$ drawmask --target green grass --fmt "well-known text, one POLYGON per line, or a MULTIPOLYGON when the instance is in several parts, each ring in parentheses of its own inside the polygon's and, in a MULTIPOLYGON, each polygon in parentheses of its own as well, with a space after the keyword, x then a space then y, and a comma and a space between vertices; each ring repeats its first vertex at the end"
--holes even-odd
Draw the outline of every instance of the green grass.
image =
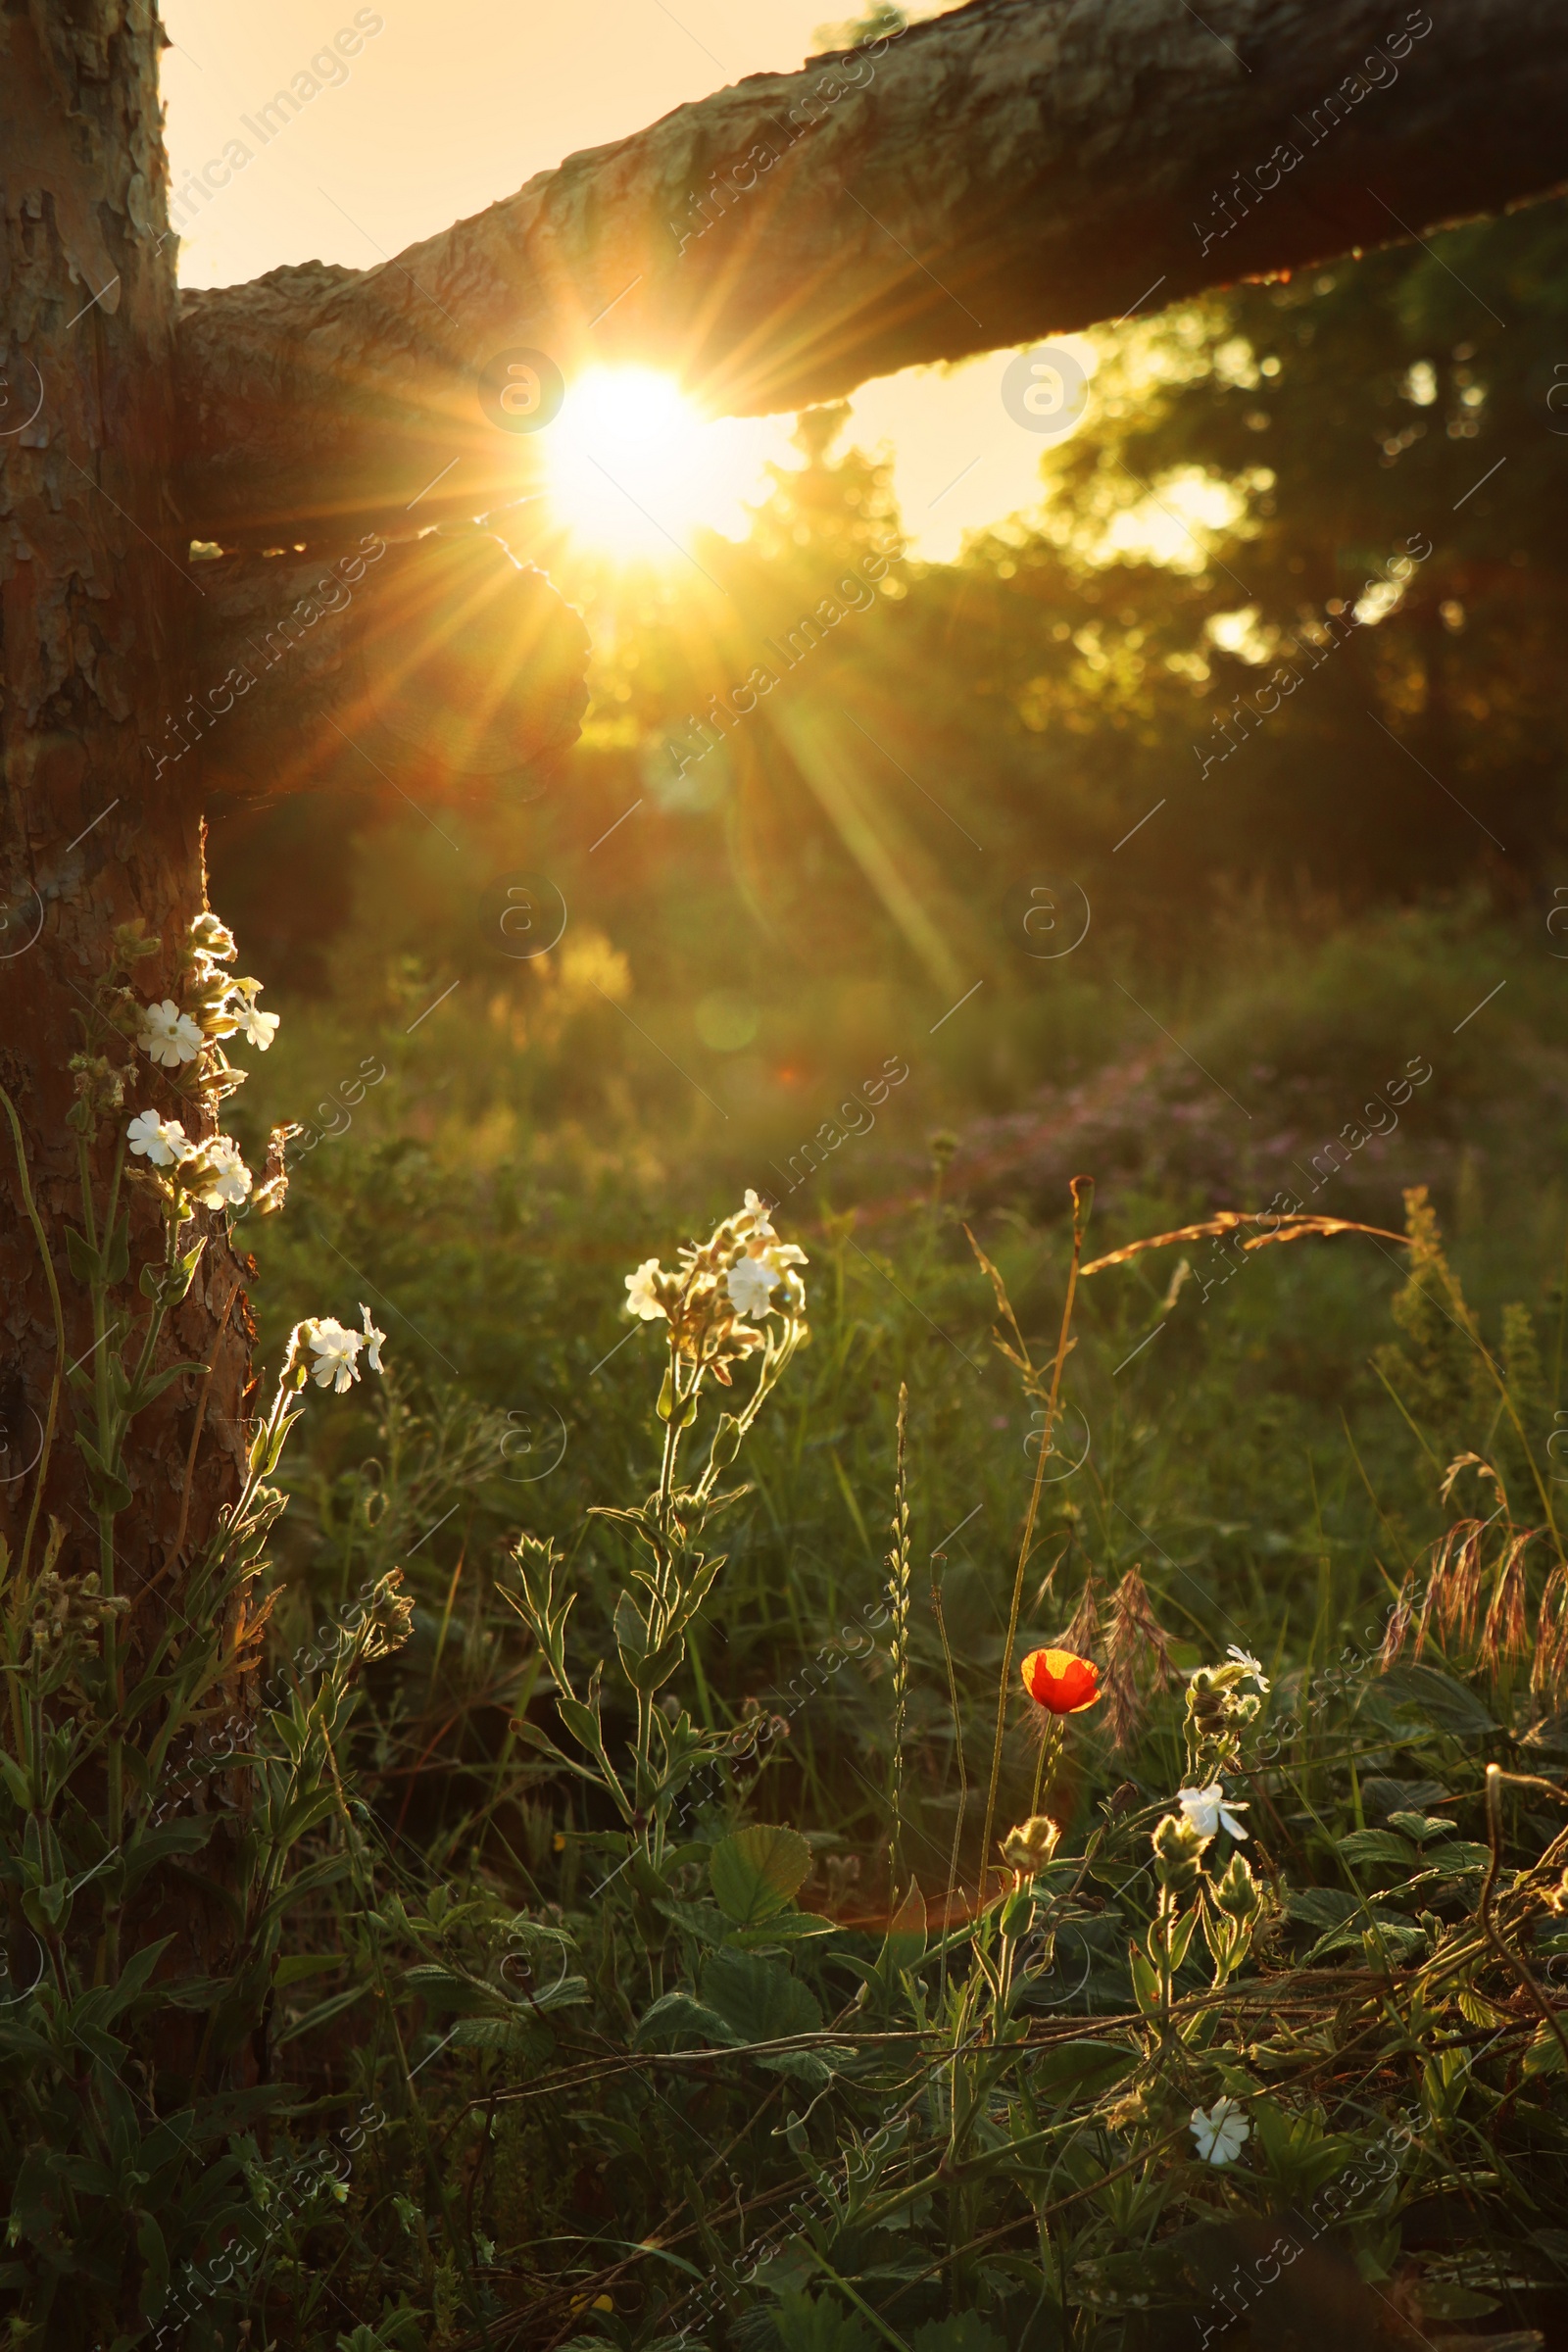
MULTIPOLYGON (((277 1545, 284 1642, 396 1564, 416 1601, 408 1646, 368 1673, 339 1762, 354 1797, 362 1907, 302 1903, 292 1942, 336 1964, 279 2003, 291 2070, 321 2092, 354 2077, 383 2091, 393 2021, 419 2096, 365 2149, 342 2217, 275 2274, 303 2341, 331 2341, 333 2294, 379 2320, 379 2341, 655 2344, 696 2324, 682 2294, 714 2288, 694 2341, 758 2346, 1175 2345, 1199 2318, 1261 2345, 1338 2314, 1370 2344, 1392 2306, 1409 2327, 1543 2325, 1561 2300, 1555 2045, 1535 2005, 1551 1984, 1551 1878, 1528 1875, 1563 1823, 1529 1776, 1559 1777, 1564 1749, 1515 1662, 1484 1673, 1473 1636, 1380 1673, 1375 1650, 1400 1581, 1448 1523, 1438 1475, 1466 1446, 1503 1466, 1520 1525, 1542 1520, 1504 1405, 1450 1312, 1391 1310, 1409 1273, 1400 1248, 1346 1236, 1218 1263, 1194 1244, 1085 1282, 1065 1386, 1062 1475, 1046 1483, 1018 1649, 1060 1637, 1091 1584, 1101 1607, 1136 1564, 1185 1673, 1238 1645, 1257 1651, 1275 1689, 1239 1760, 1263 1908, 1250 1962, 1212 2006, 1202 1937, 1175 1975, 1171 2028, 1141 2016, 1126 1944, 1152 1928, 1149 1830, 1188 1773, 1179 1692, 1148 1692, 1144 1727, 1119 1754, 1100 1713, 1075 1722, 1052 1799, 1069 1855, 1038 1884, 1051 1924, 1004 2000, 997 1924, 939 1933, 953 1846, 971 1896, 1014 1552, 1032 1473, 1029 1403, 990 1342, 995 1302, 962 1230, 966 1216, 1003 1272, 1036 1359, 1053 1348, 1066 1261, 1065 1202, 965 1176, 972 1114, 945 1170, 869 1139, 783 1232, 806 1243, 812 1334, 742 1462, 749 1490, 722 1526, 725 1561, 674 1689, 710 1734, 783 1718, 780 1735, 704 1778, 655 1887, 615 1871, 626 1844, 601 1795, 531 1749, 518 1719, 562 1739, 538 1655, 506 1599, 515 1531, 553 1538, 564 1558, 576 1672, 608 1656, 605 1725, 617 1754, 633 1724, 614 1688, 612 1617, 633 1547, 589 1505, 641 1498, 658 1475, 657 1348, 616 1314, 624 1274, 726 1205, 728 1149, 709 1136, 652 1165, 633 1132, 620 1152, 488 1124, 477 1091, 507 1099, 509 1072, 457 1059, 436 1045, 468 1107, 401 1134, 418 1073, 395 1069, 379 1119, 316 1151, 285 1219, 260 1233, 264 1341, 299 1312, 372 1303, 396 1370, 381 1393, 312 1410, 277 1545), (845 1925, 719 1967, 706 1872, 716 1844, 745 1820, 796 1824, 811 1849, 803 1900, 845 1925), (913 1603, 902 1773, 903 1847, 930 1919, 886 1878, 893 1683, 882 1606, 899 1384, 907 1383, 913 1603), (1220 2171, 1195 2162, 1188 2111, 1223 2094, 1252 2120, 1245 2156, 1220 2171), (497 1968, 508 1932, 534 1952, 535 1985, 575 1971, 581 1999, 523 2020, 497 1968), (1498 1818, 1500 1958, 1479 1927, 1488 1761, 1514 1773, 1498 1818), (1424 1880, 1390 1812, 1451 1822, 1465 1868, 1424 1880), (767 2043, 820 2017, 832 2032, 786 2054, 682 2062, 678 2047, 767 2043), (1254 2266, 1288 2228, 1302 2241, 1283 2303, 1254 2266), (676 1992, 702 2003, 672 2046, 638 2019, 676 1992), (1468 2219, 1445 2244, 1422 2218, 1458 2196, 1468 2219), (757 2231, 778 2223, 777 2250, 754 2279, 757 2231), (1361 2183, 1324 2222, 1325 2183, 1361 2183), (844 2155, 885 2132, 859 2177, 844 2155)), ((1541 1122, 1506 1124, 1519 1065, 1551 1057, 1514 1004, 1504 1046, 1442 1064, 1450 1086, 1379 1167, 1356 1165, 1310 1205, 1402 1227, 1397 1180, 1435 1175, 1460 1280, 1500 1361, 1504 1302, 1524 1301, 1539 1377, 1514 1320, 1507 1378, 1549 1496, 1561 1360, 1561 1205, 1541 1122)), ((1258 1054, 1318 1109, 1411 1037, 1413 1011, 1483 995, 1502 935, 1451 918, 1369 928, 1230 982, 1193 1051, 1258 1054)), ((1199 1184, 1174 1184, 1152 1138, 1096 1213, 1090 1252, 1203 1211, 1199 1184)), ((1020 1697, 1011 1706, 998 1821, 1026 1812, 1034 1767, 1020 1697)), ((1554 1552, 1544 1536, 1529 1555, 1533 1606, 1554 1552)))

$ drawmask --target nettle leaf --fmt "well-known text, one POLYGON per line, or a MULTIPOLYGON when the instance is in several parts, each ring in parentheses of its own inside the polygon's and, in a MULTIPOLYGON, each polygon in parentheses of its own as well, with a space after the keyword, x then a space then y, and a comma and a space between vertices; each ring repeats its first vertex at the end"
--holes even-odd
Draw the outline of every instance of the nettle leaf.
POLYGON ((1417 1861, 1416 1847, 1405 1837, 1384 1830, 1366 1830, 1348 1834, 1337 1840, 1338 1850, 1345 1859, 1356 1866, 1375 1866, 1384 1865, 1397 1869, 1402 1876, 1408 1876, 1417 1861))
POLYGON ((745 1950, 757 1950, 800 1941, 833 1933, 836 1924, 832 1919, 804 1911, 790 1910, 776 1915, 760 1927, 731 1929, 722 1940, 727 1947, 745 1950))
POLYGON ((404 1981, 407 1989, 420 1996, 431 2009, 470 2016, 496 2014, 497 1996, 494 1990, 434 1964, 420 1964, 406 1970, 404 1981))
POLYGON ((531 2019, 465 2019, 454 2031, 453 2038, 455 2046, 475 2048, 520 2061, 532 2069, 544 2064, 552 2055, 556 2046, 554 2035, 544 2022, 531 2019))
POLYGON ((780 2294, 771 2314, 775 2335, 782 2352, 875 2352, 875 2340, 857 2315, 844 2313, 839 2305, 828 2296, 814 2298, 805 2291, 792 2289, 780 2294))
POLYGON ((752 2043, 785 2039, 822 2030, 822 2014, 813 1993, 780 1963, 749 1953, 721 1949, 706 1963, 701 1980, 703 2002, 718 2014, 742 2042, 752 2043))
POLYGON ((785 1826, 754 1825, 724 1838, 713 1847, 710 1860, 710 1877, 715 1898, 729 1920, 739 1928, 759 1926, 793 1907, 793 1899, 810 1868, 811 1850, 806 1838, 785 1826))
POLYGON ((1538 2031, 1523 2059, 1522 2074, 1528 2080, 1542 2075, 1565 2072, 1562 2046, 1551 2028, 1544 2024, 1538 2031))
POLYGON ((1444 1846, 1430 1858, 1429 1867, 1453 1875, 1471 1874, 1486 1870, 1492 1857, 1488 1845, 1472 1841, 1456 1840, 1444 1846))
POLYGON ((1456 1826, 1451 1820, 1406 1810, 1396 1810, 1388 1816, 1392 1828, 1400 1831, 1421 1845, 1437 1838, 1452 1836, 1456 1826))
POLYGON ((1404 1663, 1393 1667, 1383 1679, 1383 1687, 1401 1706, 1415 1710, 1439 1729, 1460 1737, 1484 1737, 1499 1728, 1477 1692, 1459 1680, 1425 1664, 1404 1663))
POLYGON ((724 2017, 686 1991, 677 1989, 656 2000, 642 2018, 636 2034, 636 2047, 643 2047, 660 2038, 691 2037, 699 2046, 732 2046, 743 2040, 724 2017))
POLYGON ((910 2338, 911 2352, 1007 2352, 1004 2338, 974 2313, 967 2313, 928 2322, 914 2331, 910 2338))
POLYGON ((1396 1962, 1426 1949, 1427 1939, 1423 1930, 1380 1908, 1372 1908, 1370 1921, 1359 1915, 1320 1937, 1304 1957, 1307 1965, 1340 1950, 1363 1950, 1366 1934, 1374 1935, 1386 1958, 1396 1962))
POLYGON ((1310 1887, 1286 1891, 1284 1906, 1287 1917, 1321 1930, 1342 1926, 1353 1916, 1360 1917, 1363 1907, 1359 1898, 1342 1888, 1310 1887))

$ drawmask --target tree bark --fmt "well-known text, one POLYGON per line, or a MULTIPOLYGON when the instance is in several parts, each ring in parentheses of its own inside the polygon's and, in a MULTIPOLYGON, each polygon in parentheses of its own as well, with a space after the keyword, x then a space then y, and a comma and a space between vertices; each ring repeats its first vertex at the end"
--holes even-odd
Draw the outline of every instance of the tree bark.
POLYGON ((416 498, 428 517, 475 514, 515 490, 538 444, 497 429, 476 389, 486 365, 521 347, 541 353, 568 377, 593 361, 672 368, 717 413, 768 413, 837 397, 869 376, 1072 330, 1246 276, 1285 271, 1551 191, 1568 176, 1568 48, 1556 0, 1480 0, 1428 14, 1392 0, 1218 0, 1201 18, 1180 0, 974 0, 969 7, 790 75, 757 75, 533 179, 515 196, 366 272, 310 263, 239 287, 185 295, 179 344, 186 451, 181 493, 192 529, 233 547, 372 528, 416 498))
MULTIPOLYGON (((148 751, 189 667, 193 623, 205 601, 166 490, 173 464, 173 244, 160 234, 165 216, 156 22, 144 7, 98 0, 72 9, 8 0, 0 16, 0 311, 7 340, 0 347, 0 736, 6 796, 0 853, 0 1081, 16 1105, 28 1168, 63 1300, 68 1362, 94 1348, 85 1294, 67 1268, 66 1227, 82 1225, 68 1060, 82 1046, 93 982, 108 965, 115 927, 141 916, 163 946, 136 973, 144 999, 176 993, 176 953, 204 900, 200 808, 157 777, 148 751)), ((243 1268, 218 1218, 199 1212, 209 1238, 196 1280, 164 1337, 159 1362, 203 1361, 211 1379, 180 1378, 131 1425, 125 1467, 135 1496, 132 1549, 109 1569, 136 1604, 129 1640, 135 1642, 146 1587, 203 1544, 236 1487, 251 1324, 240 1289, 243 1268)), ((58 1349, 49 1287, 26 1214, 10 1126, 0 1119, 0 1526, 15 1558, 49 1412, 58 1349)), ((43 1502, 68 1529, 61 1574, 98 1570, 99 1544, 68 1394, 61 1395, 43 1502)), ((115 1060, 138 1064, 122 1116, 157 1097, 152 1066, 126 1044, 115 1060)), ((132 1208, 131 1253, 161 1255, 156 1218, 132 1208)), ((91 1170, 102 1195, 109 1160, 98 1152, 91 1170)))

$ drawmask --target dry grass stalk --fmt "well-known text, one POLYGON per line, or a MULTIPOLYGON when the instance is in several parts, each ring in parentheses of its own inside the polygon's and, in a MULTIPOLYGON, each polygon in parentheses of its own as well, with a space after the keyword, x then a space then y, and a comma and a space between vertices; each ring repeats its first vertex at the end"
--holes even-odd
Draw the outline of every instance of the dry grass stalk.
POLYGON ((1513 1535, 1495 1573, 1493 1592, 1482 1635, 1481 1664, 1491 1674, 1528 1652, 1531 1645, 1527 1610, 1527 1583, 1523 1554, 1539 1530, 1528 1530, 1513 1535))
POLYGON ((1386 1674, 1401 1655, 1414 1616, 1416 1590, 1415 1571, 1407 1571, 1399 1588, 1379 1653, 1379 1670, 1386 1674))
POLYGON ((1081 1657, 1092 1658, 1100 1646, 1101 1635, 1095 1576, 1092 1569, 1084 1585, 1072 1621, 1053 1645, 1081 1657))
POLYGON ((1553 1712, 1559 1710, 1568 1679, 1568 1569, 1560 1564, 1552 1570, 1540 1601, 1531 1683, 1532 1694, 1553 1712))
POLYGON ((1154 1619, 1140 1570, 1136 1565, 1125 1574, 1111 1598, 1109 1626, 1105 1645, 1106 1667, 1103 1685, 1113 1747, 1118 1752, 1128 1747, 1143 1714, 1144 1696, 1137 1677, 1140 1658, 1152 1658, 1153 1689, 1162 1690, 1171 1682, 1170 1638, 1154 1619))
POLYGON ((1135 1241, 1081 1267, 1083 1278, 1129 1261, 1148 1250, 1200 1239, 1223 1236, 1250 1225, 1270 1227, 1241 1245, 1248 1251, 1312 1235, 1328 1237, 1343 1233, 1355 1233, 1407 1247, 1411 1238, 1359 1222, 1303 1212, 1295 1213, 1221 1211, 1211 1218, 1158 1235, 1135 1241))
POLYGON ((1486 1522, 1468 1518, 1453 1524, 1434 1547, 1431 1572, 1417 1629, 1414 1656, 1419 1661, 1434 1618, 1445 1640, 1457 1631, 1460 1643, 1467 1643, 1473 1633, 1482 1581, 1481 1542, 1486 1522))

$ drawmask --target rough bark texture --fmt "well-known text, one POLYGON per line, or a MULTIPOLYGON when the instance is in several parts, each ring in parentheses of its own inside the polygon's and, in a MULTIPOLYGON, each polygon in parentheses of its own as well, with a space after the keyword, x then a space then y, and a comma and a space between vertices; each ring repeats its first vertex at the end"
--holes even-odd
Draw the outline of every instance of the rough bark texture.
POLYGON ((1568 54, 1559 0, 1479 0, 1427 13, 1397 0, 1217 0, 1199 15, 1178 0, 975 0, 971 6, 794 76, 755 75, 615 145, 575 156, 506 201, 367 272, 307 263, 242 287, 185 295, 179 346, 187 450, 181 493, 192 529, 229 546, 358 532, 424 493, 423 514, 473 514, 514 491, 531 442, 495 429, 480 410, 476 379, 497 353, 540 349, 568 375, 591 360, 675 367, 715 410, 757 414, 825 400, 875 374, 1070 330, 1241 277, 1284 270, 1550 191, 1568 176, 1568 54))
MULTIPOLYGON (((164 954, 137 968, 141 994, 161 997, 173 981, 173 948, 204 900, 199 808, 155 780, 147 748, 189 666, 189 631, 202 603, 166 492, 172 452, 173 244, 160 241, 164 208, 156 24, 139 0, 95 0, 72 10, 9 0, 0 11, 0 727, 5 794, 0 852, 0 1081, 15 1102, 64 1302, 69 1361, 93 1347, 86 1294, 68 1271, 65 1227, 81 1223, 68 1059, 83 1042, 79 1017, 117 925, 140 914, 165 942, 164 954)), ((179 1379, 132 1426, 126 1464, 135 1498, 113 1573, 135 1604, 131 1639, 172 1582, 176 1537, 188 1558, 235 1491, 251 1325, 240 1288, 243 1267, 213 1218, 197 1280, 166 1334, 162 1361, 205 1360, 211 1380, 179 1379)), ((10 1127, 0 1125, 0 1530, 16 1552, 57 1360, 54 1318, 34 1238, 24 1216, 10 1127)), ((51 1453, 45 1504, 69 1529, 61 1573, 78 1574, 101 1565, 68 1391, 51 1453)), ((131 1254, 162 1255, 157 1226, 136 1204, 131 1254)), ((158 1100, 150 1065, 139 1055, 133 1103, 158 1100)))
POLYGON ((442 801, 532 798, 538 780, 576 741, 587 700, 587 629, 542 573, 517 563, 498 537, 472 531, 390 543, 370 532, 330 562, 236 555, 197 565, 207 601, 199 635, 199 685, 170 717, 158 747, 159 772, 178 770, 191 797, 216 789, 235 799, 270 800, 298 789, 345 789, 442 801))

